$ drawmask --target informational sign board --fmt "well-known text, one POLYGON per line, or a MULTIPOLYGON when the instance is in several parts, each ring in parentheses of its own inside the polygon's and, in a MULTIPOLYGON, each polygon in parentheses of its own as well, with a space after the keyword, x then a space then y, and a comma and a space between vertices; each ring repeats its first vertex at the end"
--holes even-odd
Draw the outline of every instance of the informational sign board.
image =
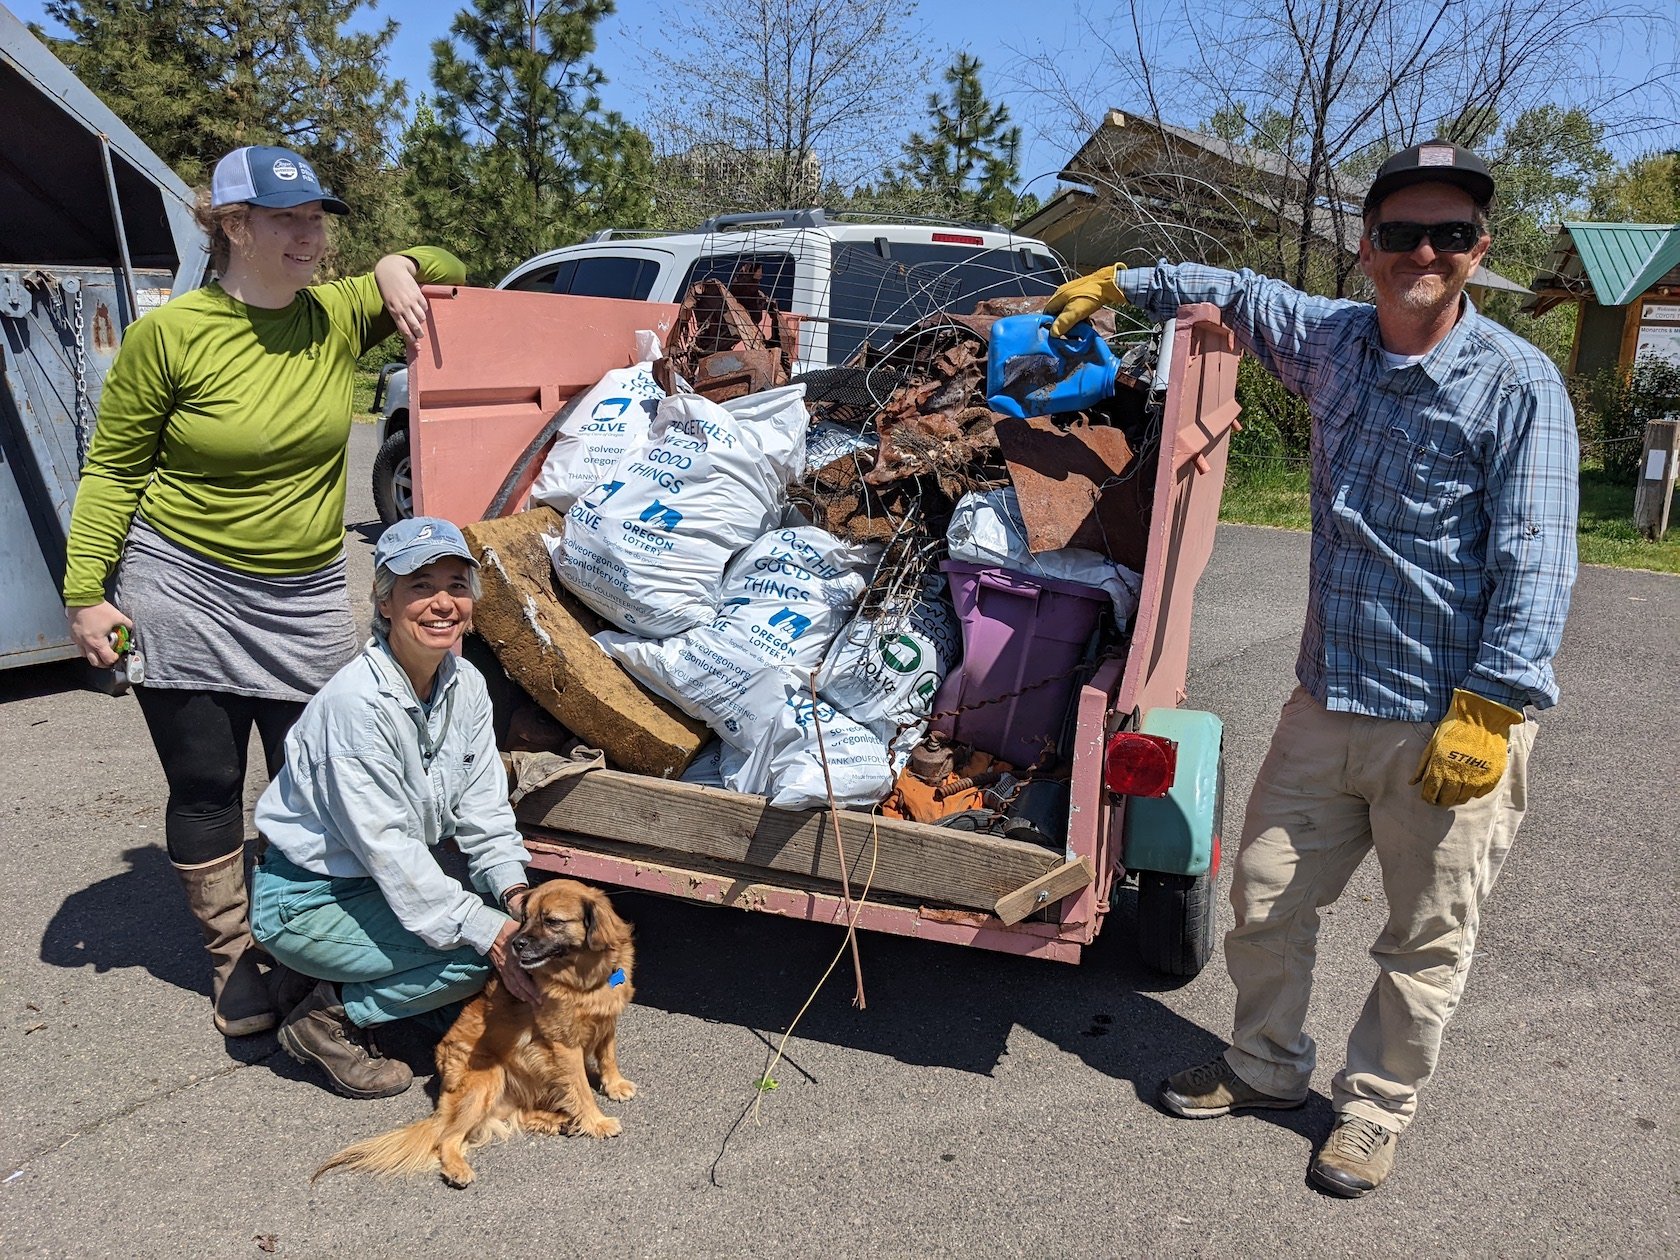
POLYGON ((1664 360, 1680 366, 1680 304, 1666 303, 1649 303, 1642 306, 1634 353, 1635 361, 1648 358, 1664 360))

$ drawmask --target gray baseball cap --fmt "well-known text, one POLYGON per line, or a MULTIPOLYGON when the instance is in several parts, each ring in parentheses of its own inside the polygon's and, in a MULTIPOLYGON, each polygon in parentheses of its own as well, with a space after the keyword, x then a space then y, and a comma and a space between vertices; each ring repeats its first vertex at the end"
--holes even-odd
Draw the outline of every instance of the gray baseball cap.
POLYGON ((407 575, 442 557, 455 556, 464 559, 476 567, 477 563, 460 530, 453 524, 440 518, 416 517, 395 522, 380 535, 374 554, 375 566, 385 568, 398 575, 407 575))

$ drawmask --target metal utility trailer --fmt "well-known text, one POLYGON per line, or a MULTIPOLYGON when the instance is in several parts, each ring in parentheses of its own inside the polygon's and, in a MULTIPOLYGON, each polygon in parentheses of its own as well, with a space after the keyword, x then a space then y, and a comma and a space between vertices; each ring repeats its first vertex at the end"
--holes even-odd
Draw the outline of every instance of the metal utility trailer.
POLYGON ((192 219, 193 192, 8 11, 0 6, 0 208, 0 482, 0 577, 9 595, 0 627, 0 669, 74 656, 60 600, 70 514, 103 383, 125 330, 140 314, 201 283, 207 263, 203 234, 192 219))
MULTIPOLYGON (((1139 947, 1147 963, 1170 974, 1195 974, 1212 949, 1212 891, 1220 860, 1223 796, 1222 728, 1217 717, 1184 705, 1193 593, 1213 544, 1235 402, 1237 348, 1212 307, 1185 307, 1168 329, 1164 396, 1143 587, 1126 657, 1105 662, 1078 694, 1067 841, 1063 849, 842 811, 838 838, 828 813, 774 810, 763 798, 613 770, 597 770, 525 797, 517 808, 538 868, 682 898, 825 922, 845 923, 854 912, 861 928, 1071 962, 1095 939, 1116 889, 1130 876, 1138 886, 1139 947), (1122 796, 1110 789, 1106 762, 1136 752, 1177 761, 1169 789, 1157 797, 1122 796), (873 881, 865 904, 852 903, 868 877, 873 881)), ((411 356, 416 511, 468 524, 482 519, 508 472, 565 399, 627 361, 635 328, 669 329, 674 306, 456 288, 434 288, 430 334, 411 356)), ((535 470, 507 501, 517 511, 535 470)))

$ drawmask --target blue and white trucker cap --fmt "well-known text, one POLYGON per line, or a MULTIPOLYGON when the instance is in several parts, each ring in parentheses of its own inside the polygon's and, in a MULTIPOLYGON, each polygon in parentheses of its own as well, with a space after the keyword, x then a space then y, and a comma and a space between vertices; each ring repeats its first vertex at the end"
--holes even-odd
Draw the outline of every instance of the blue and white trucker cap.
POLYGON ((407 575, 446 555, 459 557, 476 566, 477 562, 459 529, 453 524, 440 518, 416 517, 395 522, 380 535, 374 554, 375 567, 384 567, 397 575, 407 575))
POLYGON ((214 171, 211 190, 212 208, 241 203, 268 208, 287 208, 319 200, 327 212, 342 215, 350 214, 349 206, 322 187, 311 164, 298 154, 285 148, 269 146, 248 146, 234 150, 220 160, 214 171))

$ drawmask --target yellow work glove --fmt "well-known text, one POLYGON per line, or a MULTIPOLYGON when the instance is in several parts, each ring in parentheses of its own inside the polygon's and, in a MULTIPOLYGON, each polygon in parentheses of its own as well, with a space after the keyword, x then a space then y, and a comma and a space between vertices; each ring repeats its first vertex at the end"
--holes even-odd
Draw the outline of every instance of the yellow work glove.
POLYGON ((1501 782, 1508 760, 1508 729, 1524 720, 1521 712, 1474 693, 1457 688, 1449 712, 1437 726, 1411 783, 1422 784, 1421 794, 1425 801, 1447 809, 1486 795, 1501 782))
POLYGON ((1044 308, 1045 313, 1058 316, 1051 327, 1051 335, 1064 338, 1075 325, 1087 319, 1102 306, 1123 306, 1127 301, 1116 285, 1117 266, 1111 266, 1067 282, 1058 288, 1047 301, 1044 308))

